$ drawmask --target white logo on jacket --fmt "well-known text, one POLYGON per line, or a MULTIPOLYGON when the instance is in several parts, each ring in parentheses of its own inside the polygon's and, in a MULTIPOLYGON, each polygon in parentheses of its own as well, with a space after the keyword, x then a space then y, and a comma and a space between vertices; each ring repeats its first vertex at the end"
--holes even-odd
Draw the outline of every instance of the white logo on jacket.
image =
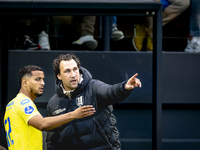
POLYGON ((83 105, 84 101, 83 100, 83 96, 79 96, 81 97, 76 98, 76 103, 78 107, 81 107, 83 105))
POLYGON ((61 108, 51 113, 54 115, 56 115, 66 110, 66 108, 61 109, 61 108))

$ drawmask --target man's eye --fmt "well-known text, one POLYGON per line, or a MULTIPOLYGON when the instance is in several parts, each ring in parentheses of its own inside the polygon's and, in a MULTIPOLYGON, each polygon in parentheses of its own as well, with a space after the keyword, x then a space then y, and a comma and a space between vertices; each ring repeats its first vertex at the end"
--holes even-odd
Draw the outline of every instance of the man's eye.
POLYGON ((74 71, 78 71, 78 68, 74 68, 74 71))
POLYGON ((65 73, 69 73, 70 71, 69 70, 65 70, 65 73))

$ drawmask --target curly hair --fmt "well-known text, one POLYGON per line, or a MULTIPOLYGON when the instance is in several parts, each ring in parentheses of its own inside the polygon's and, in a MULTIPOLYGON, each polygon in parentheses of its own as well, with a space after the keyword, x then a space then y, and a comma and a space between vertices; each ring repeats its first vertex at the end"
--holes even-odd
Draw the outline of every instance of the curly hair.
POLYGON ((21 88, 21 86, 22 78, 26 75, 31 77, 33 75, 32 72, 33 71, 42 71, 44 70, 40 67, 35 65, 27 65, 29 66, 25 66, 19 70, 19 84, 21 88))
POLYGON ((80 67, 80 62, 79 58, 74 55, 76 54, 70 53, 66 53, 68 54, 63 54, 59 55, 55 60, 54 58, 53 66, 56 80, 57 78, 57 76, 60 72, 60 63, 62 60, 67 61, 69 61, 73 59, 77 64, 78 68, 80 67))

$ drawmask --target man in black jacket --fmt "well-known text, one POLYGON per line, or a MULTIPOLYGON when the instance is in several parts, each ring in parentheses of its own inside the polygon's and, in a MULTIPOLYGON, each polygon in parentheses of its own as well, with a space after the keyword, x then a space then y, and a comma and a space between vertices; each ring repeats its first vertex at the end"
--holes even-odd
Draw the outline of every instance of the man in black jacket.
POLYGON ((96 111, 95 115, 81 119, 72 121, 60 127, 50 131, 47 134, 47 146, 48 150, 114 150, 121 150, 121 145, 119 139, 119 135, 118 131, 116 127, 116 119, 112 113, 113 109, 112 104, 125 100, 132 92, 135 87, 141 87, 141 83, 139 79, 135 77, 139 74, 136 74, 133 76, 126 82, 119 83, 114 85, 110 85, 106 84, 101 81, 93 79, 90 73, 84 68, 80 66, 80 60, 73 54, 69 53, 65 55, 61 54, 58 58, 55 59, 53 64, 56 80, 56 92, 51 98, 48 103, 47 108, 47 116, 51 116, 60 115, 65 113, 70 112, 81 106, 88 105, 93 105, 96 111))

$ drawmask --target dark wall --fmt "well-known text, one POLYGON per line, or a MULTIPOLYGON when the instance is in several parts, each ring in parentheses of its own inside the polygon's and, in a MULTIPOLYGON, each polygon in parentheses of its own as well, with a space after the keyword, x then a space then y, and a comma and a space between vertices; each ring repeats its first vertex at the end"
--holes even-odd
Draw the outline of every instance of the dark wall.
POLYGON ((200 82, 199 78, 200 74, 200 69, 199 71, 198 67, 200 64, 200 54, 190 53, 176 53, 174 52, 172 53, 168 52, 170 53, 165 53, 163 54, 162 81, 162 96, 163 100, 161 101, 164 103, 192 103, 196 104, 196 103, 200 104, 199 96, 200 96, 199 92, 200 88, 199 89, 200 82))
MULTIPOLYGON (((126 80, 136 73, 137 73, 142 83, 142 88, 137 88, 133 93, 125 102, 115 105, 114 106, 114 113, 118 121, 117 126, 119 130, 123 150, 152 150, 152 65, 152 53, 142 52, 141 53, 133 52, 73 52, 81 59, 81 65, 89 70, 93 76, 93 78, 99 79, 107 83, 114 84, 126 80)), ((163 105, 162 118, 162 142, 163 150, 195 150, 200 149, 200 123, 199 118, 200 114, 199 87, 199 81, 200 71, 198 67, 200 64, 200 54, 174 53, 163 53, 162 58, 162 101, 163 105)), ((46 104, 51 96, 54 94, 54 76, 52 64, 54 59, 59 55, 69 51, 56 51, 48 52, 42 51, 38 52, 14 51, 9 51, 8 86, 8 101, 15 97, 19 90, 18 83, 18 70, 25 65, 33 64, 41 66, 44 70, 45 74, 45 88, 43 96, 35 100, 40 112, 45 116, 45 110, 46 104)))

